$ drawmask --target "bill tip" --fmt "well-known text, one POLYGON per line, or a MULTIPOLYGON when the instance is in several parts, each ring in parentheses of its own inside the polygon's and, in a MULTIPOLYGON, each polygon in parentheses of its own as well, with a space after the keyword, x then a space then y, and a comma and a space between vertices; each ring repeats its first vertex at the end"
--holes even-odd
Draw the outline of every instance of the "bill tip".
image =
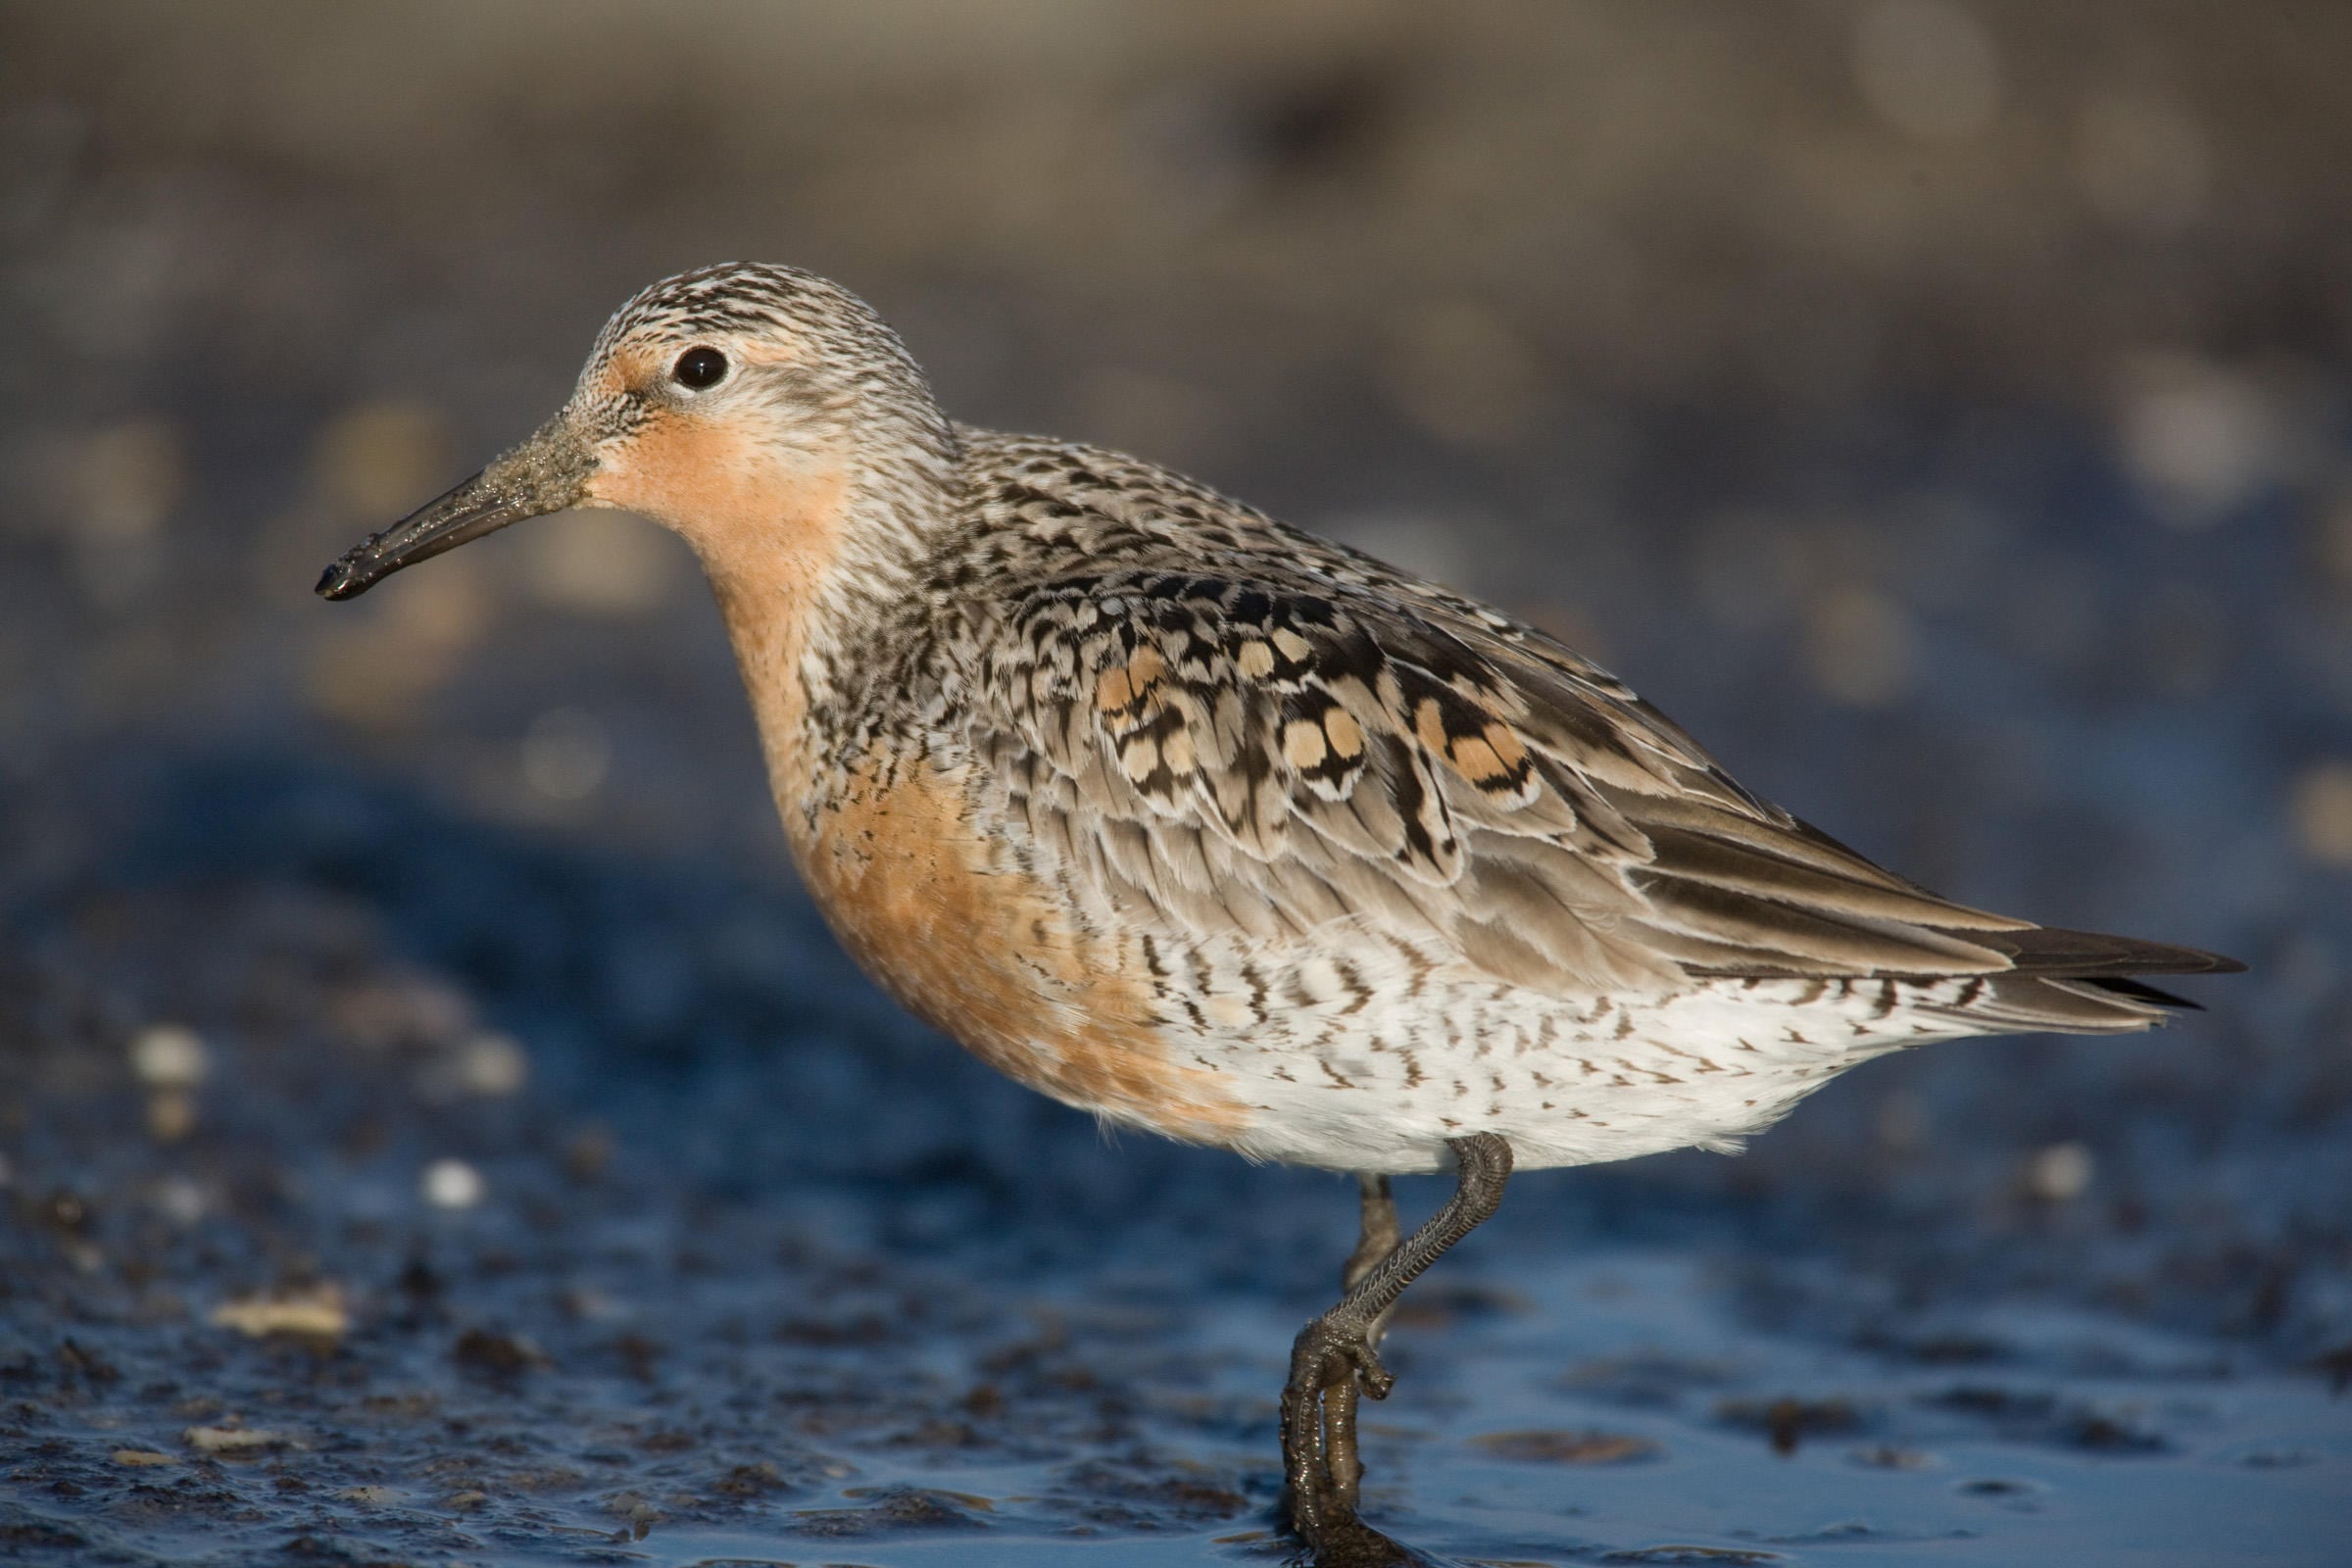
POLYGON ((315 592, 321 597, 330 600, 348 599, 363 590, 366 584, 345 561, 337 561, 326 567, 315 586, 315 592))

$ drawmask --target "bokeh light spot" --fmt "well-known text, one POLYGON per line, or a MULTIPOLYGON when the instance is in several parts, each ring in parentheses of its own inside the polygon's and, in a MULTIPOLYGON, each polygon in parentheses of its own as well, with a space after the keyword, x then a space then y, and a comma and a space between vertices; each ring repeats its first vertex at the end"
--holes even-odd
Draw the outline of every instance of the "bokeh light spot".
POLYGON ((1883 0, 1858 16, 1853 40, 1853 71, 1864 101, 1886 122, 1916 137, 1929 140, 1960 140, 1981 134, 1992 124, 2001 105, 2001 75, 1998 54, 1988 32, 1973 13, 1950 0, 1883 0))

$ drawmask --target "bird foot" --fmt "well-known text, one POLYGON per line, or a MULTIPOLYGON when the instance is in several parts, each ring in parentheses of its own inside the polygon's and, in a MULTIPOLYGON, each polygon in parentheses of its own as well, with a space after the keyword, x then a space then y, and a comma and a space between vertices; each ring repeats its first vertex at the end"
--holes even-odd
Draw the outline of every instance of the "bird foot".
POLYGON ((1307 1324, 1295 1343, 1290 1375, 1281 1401, 1282 1440, 1295 1526, 1311 1546, 1354 1521, 1363 1467, 1357 1449, 1356 1415, 1359 1395, 1381 1400, 1394 1389, 1395 1379, 1372 1347, 1369 1325, 1343 1305, 1307 1324))
POLYGON ((1357 1447, 1356 1412, 1361 1396, 1385 1399, 1396 1382, 1375 1351, 1387 1318, 1402 1291, 1452 1245, 1494 1213, 1511 1170, 1511 1149, 1499 1134, 1480 1133, 1448 1141, 1461 1172, 1453 1198, 1408 1238, 1398 1243, 1394 1208, 1385 1178, 1363 1178, 1363 1237, 1348 1267, 1345 1294, 1337 1304, 1307 1325, 1297 1339, 1281 1402, 1281 1435, 1293 1524, 1321 1568, 1363 1568, 1422 1561, 1414 1553, 1362 1525, 1356 1516, 1363 1468, 1357 1447))

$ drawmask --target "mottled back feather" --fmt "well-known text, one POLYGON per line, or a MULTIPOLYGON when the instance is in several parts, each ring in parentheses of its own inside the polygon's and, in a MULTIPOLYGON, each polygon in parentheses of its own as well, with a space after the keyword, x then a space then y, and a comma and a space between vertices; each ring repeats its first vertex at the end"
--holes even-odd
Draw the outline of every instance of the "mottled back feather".
MULTIPOLYGON (((1242 931, 1267 945, 1297 944, 1337 921, 1370 928, 1510 984, 1568 998, 1671 990, 1702 977, 1824 978, 2034 974, 2059 978, 2224 968, 2229 961, 2183 949, 2045 929, 1952 903, 1889 873, 1735 783, 1687 734, 1617 680, 1543 633, 1137 461, 1095 449, 965 431, 968 531, 942 540, 931 568, 940 601, 964 605, 956 634, 926 638, 927 678, 958 689, 951 708, 1034 840, 1085 869, 1105 922, 1144 912, 1181 932, 1242 931)), ((2067 998, 2067 1012, 2115 1005, 2087 992, 2067 998)))

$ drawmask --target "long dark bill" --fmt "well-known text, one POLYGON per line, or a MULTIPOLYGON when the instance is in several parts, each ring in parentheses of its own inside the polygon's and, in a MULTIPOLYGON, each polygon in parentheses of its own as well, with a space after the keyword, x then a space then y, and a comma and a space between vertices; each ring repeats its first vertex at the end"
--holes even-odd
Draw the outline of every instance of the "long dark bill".
POLYGON ((404 518, 354 547, 325 569, 315 590, 328 600, 351 599, 396 571, 525 518, 564 510, 581 500, 595 460, 561 416, 480 471, 404 518))

